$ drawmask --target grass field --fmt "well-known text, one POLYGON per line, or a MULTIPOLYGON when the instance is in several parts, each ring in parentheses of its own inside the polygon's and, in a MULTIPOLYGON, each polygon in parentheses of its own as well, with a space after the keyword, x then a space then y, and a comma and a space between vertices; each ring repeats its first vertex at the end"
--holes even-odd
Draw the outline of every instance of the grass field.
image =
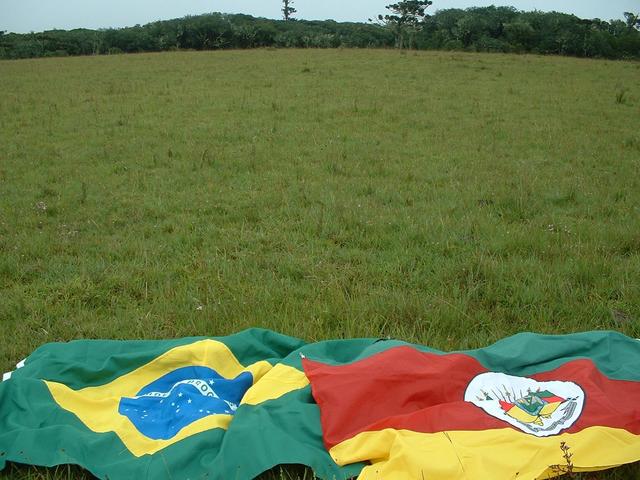
MULTIPOLYGON (((479 347, 520 331, 560 333, 609 328, 640 338, 640 64, 529 56, 334 50, 330 51, 256 50, 196 53, 192 52, 0 62, 0 371, 6 371, 41 343, 82 338, 153 338, 228 334, 254 325, 313 340, 338 337, 390 336, 447 350, 479 347)), ((4 478, 82 478, 76 470, 11 469, 4 478)), ((591 479, 640 478, 640 467, 632 466, 591 479)))

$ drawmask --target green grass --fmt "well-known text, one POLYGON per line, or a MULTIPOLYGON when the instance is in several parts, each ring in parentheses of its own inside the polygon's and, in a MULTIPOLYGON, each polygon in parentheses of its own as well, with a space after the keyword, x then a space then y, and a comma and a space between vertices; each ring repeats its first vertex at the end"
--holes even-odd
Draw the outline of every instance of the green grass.
MULTIPOLYGON (((41 343, 82 338, 160 338, 197 335, 225 335, 254 325, 313 340, 338 337, 391 336, 448 350, 479 347, 520 331, 560 333, 609 328, 640 338, 640 63, 525 56, 379 51, 256 51, 194 52, 0 62, 0 371, 6 371, 41 343)), ((74 470, 10 469, 9 478, 83 478, 74 470)), ((640 478, 640 467, 621 469, 626 478, 640 478)), ((620 479, 616 472, 588 478, 620 479)))

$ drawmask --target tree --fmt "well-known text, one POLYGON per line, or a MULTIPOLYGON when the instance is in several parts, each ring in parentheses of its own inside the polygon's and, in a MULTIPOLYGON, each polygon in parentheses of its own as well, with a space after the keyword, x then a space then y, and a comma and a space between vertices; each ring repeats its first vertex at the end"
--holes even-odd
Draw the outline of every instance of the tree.
POLYGON ((633 28, 640 29, 640 15, 631 13, 632 12, 624 12, 625 20, 626 18, 627 25, 630 29, 633 28))
POLYGON ((291 5, 293 4, 293 0, 283 0, 283 6, 282 10, 285 22, 286 21, 293 19, 290 17, 298 11, 291 5))
POLYGON ((518 52, 529 52, 534 48, 536 40, 536 32, 532 25, 527 21, 522 19, 518 19, 513 22, 507 23, 504 27, 506 39, 514 50, 518 52))
POLYGON ((396 47, 401 49, 408 45, 410 47, 414 45, 415 34, 421 29, 426 15, 425 11, 433 2, 429 0, 407 0, 385 6, 392 14, 379 15, 378 20, 384 24, 392 28, 396 37, 396 47))

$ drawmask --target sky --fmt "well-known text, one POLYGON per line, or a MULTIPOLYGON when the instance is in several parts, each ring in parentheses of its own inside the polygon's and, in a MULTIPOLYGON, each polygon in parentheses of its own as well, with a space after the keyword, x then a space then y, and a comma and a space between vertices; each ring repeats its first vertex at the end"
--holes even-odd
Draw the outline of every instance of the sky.
MULTIPOLYGON (((0 31, 23 33, 52 29, 95 28, 120 27, 211 12, 241 13, 270 18, 281 18, 281 0, 0 0, 0 31)), ((430 10, 450 8, 465 8, 473 6, 502 5, 513 6, 521 10, 559 11, 574 14, 582 18, 600 18, 606 20, 622 17, 625 11, 640 12, 640 0, 513 0, 509 1, 491 0, 435 0, 430 10)), ((295 0, 294 5, 298 12, 295 17, 305 19, 333 19, 337 21, 365 21, 385 11, 385 7, 391 0, 295 0)))

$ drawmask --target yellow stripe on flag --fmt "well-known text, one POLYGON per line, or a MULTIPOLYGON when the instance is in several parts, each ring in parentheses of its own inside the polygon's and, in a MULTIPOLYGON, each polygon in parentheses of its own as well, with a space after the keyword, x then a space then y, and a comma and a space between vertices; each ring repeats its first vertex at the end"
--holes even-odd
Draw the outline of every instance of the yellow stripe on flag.
POLYGON ((285 394, 295 390, 303 388, 310 383, 304 372, 289 366, 278 364, 264 375, 261 380, 253 385, 247 392, 243 398, 241 404, 255 405, 265 401, 278 398, 285 394))
POLYGON ((412 480, 424 478, 435 478, 441 480, 464 480, 480 478, 531 480, 541 480, 556 477, 566 469, 567 462, 560 447, 562 441, 569 447, 574 472, 604 470, 636 461, 640 447, 640 437, 625 430, 602 427, 592 427, 575 434, 563 434, 544 438, 532 436, 512 429, 503 429, 480 431, 458 431, 427 434, 404 430, 388 429, 376 432, 364 432, 332 448, 329 453, 340 466, 362 461, 372 463, 362 470, 359 480, 412 480))

